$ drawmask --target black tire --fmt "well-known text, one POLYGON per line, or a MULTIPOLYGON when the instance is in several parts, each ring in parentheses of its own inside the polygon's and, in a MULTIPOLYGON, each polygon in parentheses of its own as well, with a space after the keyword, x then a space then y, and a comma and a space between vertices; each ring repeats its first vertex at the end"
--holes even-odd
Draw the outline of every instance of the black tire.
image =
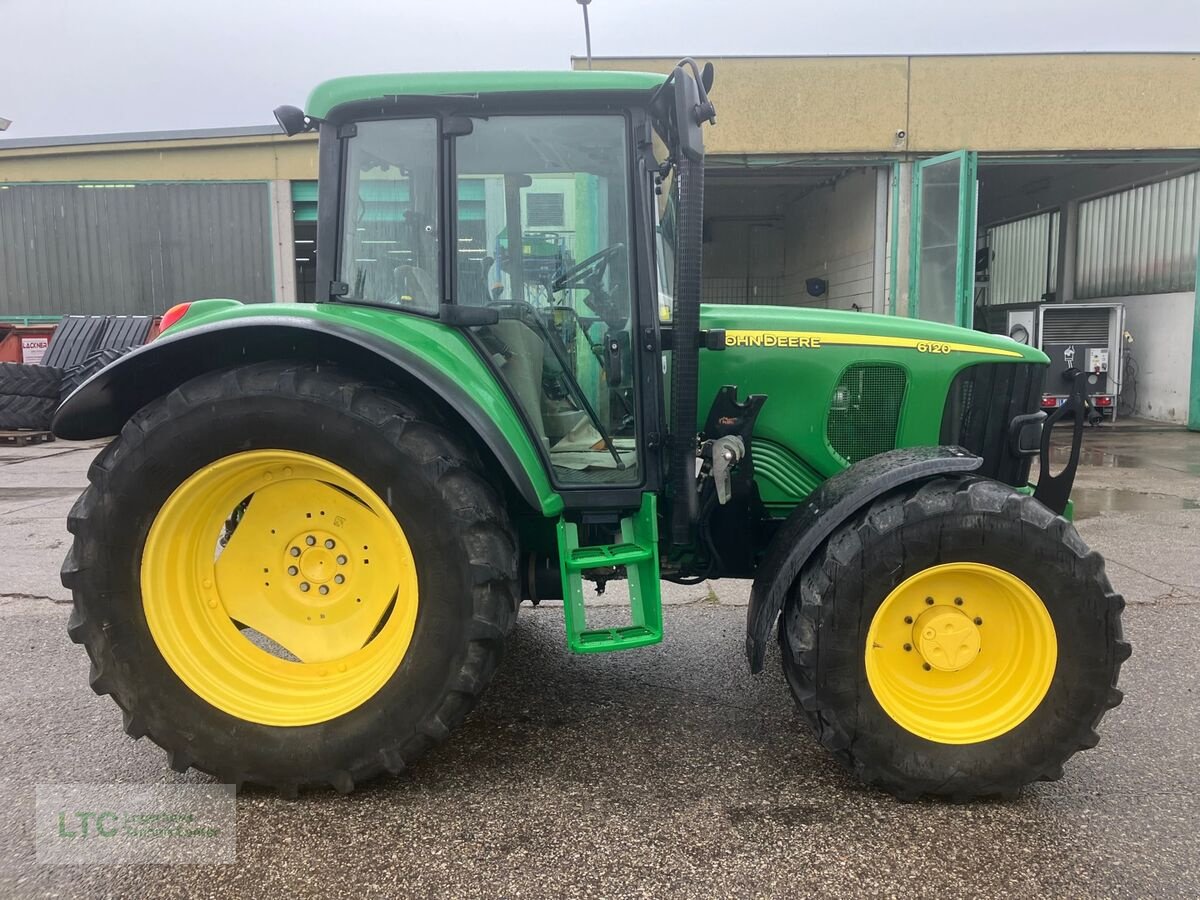
POLYGON ((400 773, 462 722, 491 678, 516 614, 516 544, 502 501, 480 475, 472 453, 428 412, 386 390, 321 367, 271 362, 199 376, 139 411, 92 464, 88 487, 71 512, 67 526, 75 539, 61 574, 75 601, 68 634, 90 654, 92 689, 111 696, 124 712, 125 730, 135 738, 145 735, 167 751, 171 767, 182 772, 191 766, 233 784, 257 783, 293 796, 303 786, 328 784, 343 792, 382 772, 400 773), (199 467, 234 452, 263 448, 295 450, 327 458, 354 473, 387 501, 410 541, 422 590, 413 637, 399 668, 376 694, 354 710, 327 721, 298 727, 274 727, 243 720, 211 706, 185 686, 159 653, 142 610, 138 573, 143 545, 155 515, 172 490, 199 467))
POLYGON ((0 365, 0 395, 15 395, 19 396, 58 399, 64 370, 52 366, 6 363, 0 365))
POLYGON ((1097 725, 1106 711, 1120 703, 1123 695, 1116 688, 1120 667, 1131 651, 1122 638, 1120 615, 1125 603, 1109 584, 1100 555, 1088 549, 1071 524, 1028 496, 998 482, 971 477, 939 479, 906 488, 877 500, 833 534, 802 571, 787 600, 779 629, 784 672, 800 709, 820 742, 860 779, 905 799, 934 794, 960 801, 989 796, 1014 797, 1025 783, 1060 778, 1066 761, 1077 752, 1097 745, 1097 725), (1058 660, 1048 692, 1034 711, 1012 730, 986 741, 956 745, 926 740, 900 726, 879 705, 867 679, 864 655, 868 628, 882 601, 906 578, 931 566, 953 562, 981 562, 1013 573, 1036 591, 1050 614, 1058 640, 1058 660))
POLYGON ((50 398, 0 394, 0 430, 12 430, 21 429, 44 430, 49 429, 55 411, 58 405, 58 397, 50 398))

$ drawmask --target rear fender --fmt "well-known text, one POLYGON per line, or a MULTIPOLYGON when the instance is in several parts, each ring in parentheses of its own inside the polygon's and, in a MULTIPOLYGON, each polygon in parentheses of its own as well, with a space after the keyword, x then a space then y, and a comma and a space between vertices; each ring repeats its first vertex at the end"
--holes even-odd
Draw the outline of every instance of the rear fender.
POLYGON ((274 313, 267 315, 241 315, 166 333, 154 342, 130 352, 83 383, 59 407, 52 427, 57 437, 73 441, 115 435, 138 410, 196 376, 230 366, 280 359, 332 363, 369 380, 413 382, 420 384, 477 436, 482 445, 494 456, 522 498, 545 516, 558 515, 563 501, 552 488, 538 454, 509 399, 478 355, 462 340, 436 342, 413 340, 407 343, 325 316, 274 313))
POLYGON ((785 597, 810 556, 833 532, 866 504, 904 484, 943 474, 971 472, 979 468, 984 460, 958 447, 939 446, 897 449, 876 455, 853 465, 827 480, 790 514, 775 534, 755 575, 748 609, 746 651, 752 673, 763 669, 767 641, 781 611, 785 597))

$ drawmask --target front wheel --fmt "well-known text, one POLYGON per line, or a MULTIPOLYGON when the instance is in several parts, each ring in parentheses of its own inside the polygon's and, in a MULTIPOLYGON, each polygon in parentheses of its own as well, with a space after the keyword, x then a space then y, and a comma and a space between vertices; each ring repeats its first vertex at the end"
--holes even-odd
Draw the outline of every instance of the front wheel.
POLYGON ((885 495, 833 534, 802 572, 787 601, 780 627, 784 671, 799 706, 821 742, 863 780, 909 799, 928 793, 963 800, 986 796, 1012 796, 1027 782, 1058 779, 1068 757, 1097 743, 1096 726, 1105 711, 1121 702, 1115 682, 1130 646, 1122 640, 1120 613, 1124 604, 1105 578, 1102 558, 1087 548, 1071 525, 1028 496, 997 482, 970 477, 940 479, 885 495))
POLYGON ((397 396, 329 368, 265 363, 197 377, 139 412, 92 465, 89 485, 68 519, 75 540, 62 574, 75 600, 69 632, 90 653, 93 689, 116 699, 132 737, 148 736, 167 751, 173 768, 195 767, 227 781, 261 783, 291 794, 304 785, 330 784, 344 791, 380 772, 402 770, 462 721, 489 680, 515 615, 515 541, 500 499, 478 472, 466 447, 431 416, 397 396))

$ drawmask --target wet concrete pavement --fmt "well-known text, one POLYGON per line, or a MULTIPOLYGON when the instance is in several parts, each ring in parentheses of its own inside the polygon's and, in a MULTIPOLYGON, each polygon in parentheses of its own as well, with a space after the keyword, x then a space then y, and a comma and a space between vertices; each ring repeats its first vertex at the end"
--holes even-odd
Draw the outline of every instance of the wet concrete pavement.
POLYGON ((1200 434, 1146 427, 1090 430, 1075 492, 1080 534, 1107 557, 1110 577, 1127 598, 1126 631, 1136 650, 1122 672, 1126 701, 1103 721, 1100 746, 1072 760, 1063 781, 1033 786, 1018 801, 957 806, 938 802, 903 804, 861 786, 838 769, 796 716, 774 653, 763 675, 750 677, 741 654, 747 583, 725 582, 667 589, 666 640, 661 646, 612 656, 575 657, 565 651, 560 609, 524 609, 494 686, 464 728, 404 778, 382 780, 348 797, 321 791, 290 802, 256 790, 238 798, 238 862, 228 866, 47 867, 34 863, 30 833, 33 787, 39 783, 204 783, 203 775, 176 775, 153 744, 126 739, 117 707, 87 690, 87 657, 66 639, 67 597, 56 576, 68 539, 63 524, 95 448, 61 443, 26 449, 0 448, 0 654, 2 707, 0 797, 0 896, 325 897, 456 896, 980 896, 1200 896, 1200 674, 1200 434))

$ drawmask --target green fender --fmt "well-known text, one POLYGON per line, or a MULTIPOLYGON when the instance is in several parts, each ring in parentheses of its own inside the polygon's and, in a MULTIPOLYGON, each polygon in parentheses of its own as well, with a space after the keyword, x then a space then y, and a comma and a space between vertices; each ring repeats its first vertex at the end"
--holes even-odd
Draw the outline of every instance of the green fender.
POLYGON ((221 368, 272 359, 296 359, 333 362, 364 377, 391 378, 401 375, 417 380, 463 420, 497 460, 521 496, 545 516, 558 516, 564 505, 549 480, 540 455, 520 417, 492 371, 461 332, 432 319, 390 310, 343 304, 244 305, 233 300, 207 300, 194 302, 183 317, 152 343, 128 353, 79 386, 58 409, 52 426, 56 436, 74 441, 116 435, 131 416, 148 403, 198 375, 221 368))

